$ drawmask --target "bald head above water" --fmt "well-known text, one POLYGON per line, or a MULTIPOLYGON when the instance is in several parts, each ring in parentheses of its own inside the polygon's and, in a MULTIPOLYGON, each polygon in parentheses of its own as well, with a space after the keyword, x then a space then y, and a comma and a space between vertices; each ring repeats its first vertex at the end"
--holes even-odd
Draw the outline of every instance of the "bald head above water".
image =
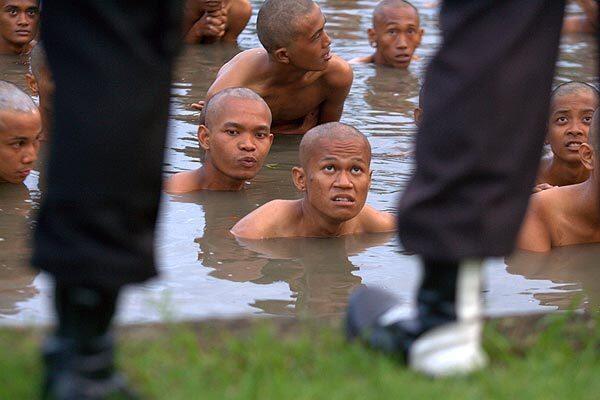
POLYGON ((31 98, 14 84, 0 79, 0 111, 30 112, 37 111, 37 107, 31 98))
POLYGON ((386 17, 386 13, 387 9, 394 8, 402 8, 406 7, 411 8, 414 12, 418 22, 419 20, 419 14, 417 9, 414 5, 407 1, 401 0, 381 0, 375 8, 373 14, 373 25, 375 25, 385 21, 386 17))
POLYGON ((214 117, 227 107, 228 100, 233 99, 244 99, 256 101, 266 108, 269 115, 269 121, 272 118, 270 109, 264 100, 256 93, 250 89, 237 87, 239 88, 228 88, 220 91, 210 98, 206 103, 200 115, 200 125, 205 125, 209 130, 212 128, 214 117))
POLYGON ((257 19, 257 34, 262 45, 269 53, 286 46, 297 36, 297 20, 302 17, 308 14, 317 5, 311 0, 267 0, 260 8, 257 19))
POLYGON ((371 147, 369 142, 365 135, 355 128, 349 125, 338 122, 332 122, 320 125, 311 129, 304 135, 300 144, 299 153, 299 159, 302 167, 306 168, 312 156, 317 150, 322 148, 323 143, 332 143, 344 141, 353 141, 360 145, 366 152, 369 164, 371 157, 371 147))
POLYGON ((579 93, 589 93, 598 100, 600 100, 600 92, 593 86, 587 83, 578 81, 572 81, 560 84, 552 91, 551 96, 551 104, 559 97, 579 93))

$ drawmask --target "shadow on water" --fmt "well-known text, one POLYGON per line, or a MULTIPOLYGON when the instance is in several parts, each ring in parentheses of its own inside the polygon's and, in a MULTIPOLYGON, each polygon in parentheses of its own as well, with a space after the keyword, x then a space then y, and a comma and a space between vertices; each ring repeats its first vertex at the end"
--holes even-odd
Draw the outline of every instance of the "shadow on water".
POLYGON ((20 310, 18 303, 28 300, 39 293, 33 282, 38 273, 29 268, 30 244, 32 229, 32 215, 36 206, 34 200, 37 193, 32 190, 31 194, 28 187, 23 184, 19 185, 0 183, 0 234, 0 317, 17 314, 20 310))

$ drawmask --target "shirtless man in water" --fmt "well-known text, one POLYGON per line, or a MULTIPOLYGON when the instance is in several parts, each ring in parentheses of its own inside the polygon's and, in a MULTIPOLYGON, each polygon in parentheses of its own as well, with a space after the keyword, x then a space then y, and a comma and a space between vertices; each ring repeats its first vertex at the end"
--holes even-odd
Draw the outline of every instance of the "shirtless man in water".
POLYGON ((600 143, 599 114, 597 110, 593 118, 592 127, 590 131, 590 142, 581 144, 578 149, 579 156, 582 164, 590 173, 589 177, 584 183, 549 189, 533 195, 518 240, 518 248, 529 251, 542 252, 548 251, 555 247, 579 244, 600 242, 600 177, 598 173, 598 160, 597 156, 600 152, 600 143))
MULTIPOLYGON (((220 90, 230 87, 248 87, 260 95, 270 107, 273 117, 272 132, 278 134, 303 134, 314 126, 328 122, 339 121, 343 111, 344 102, 349 92, 353 78, 352 70, 347 62, 330 52, 331 40, 325 30, 325 19, 319 7, 311 0, 267 0, 260 9, 257 21, 257 31, 259 39, 264 48, 251 49, 240 53, 221 68, 215 81, 207 92, 208 99, 220 90)), ((203 103, 198 103, 195 108, 201 108, 203 103)))
POLYGON ((376 7, 373 13, 373 26, 367 30, 370 44, 375 49, 375 53, 369 56, 355 58, 349 63, 372 63, 402 69, 408 68, 411 62, 415 58, 414 53, 420 44, 424 31, 420 26, 420 20, 418 12, 415 6, 405 0, 382 0, 376 7))
POLYGON ((248 239, 261 239, 281 237, 333 237, 363 233, 388 232, 395 230, 395 217, 388 213, 378 211, 365 203, 370 185, 372 172, 370 168, 371 154, 370 144, 365 136, 353 127, 337 122, 317 126, 308 131, 301 141, 299 153, 300 166, 292 168, 293 183, 304 195, 300 200, 274 200, 257 209, 238 222, 231 231, 236 237, 248 239))
POLYGON ((179 194, 201 190, 230 191, 240 191, 247 181, 253 179, 259 172, 271 147, 273 136, 270 132, 271 113, 263 99, 251 90, 246 88, 228 88, 218 93, 209 100, 204 110, 198 132, 198 140, 204 152, 203 166, 196 170, 177 173, 166 182, 165 189, 168 193, 179 194))
POLYGON ((593 114, 599 104, 600 96, 597 89, 585 83, 573 81, 561 84, 555 88, 551 96, 550 113, 546 143, 550 145, 553 157, 542 160, 534 190, 536 192, 556 186, 564 186, 583 182, 589 178, 589 171, 580 161, 578 150, 581 144, 587 142, 593 114))
POLYGON ((212 43, 218 41, 235 43, 239 35, 243 30, 247 24, 252 14, 252 8, 249 0, 186 0, 185 4, 184 13, 183 29, 184 33, 184 42, 188 44, 207 43, 212 43))

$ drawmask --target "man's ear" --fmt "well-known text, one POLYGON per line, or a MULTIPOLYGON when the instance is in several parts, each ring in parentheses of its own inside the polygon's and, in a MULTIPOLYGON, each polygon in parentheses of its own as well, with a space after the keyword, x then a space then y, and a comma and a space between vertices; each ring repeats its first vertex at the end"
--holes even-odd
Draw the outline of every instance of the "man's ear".
POLYGON ((594 151, 591 145, 587 143, 582 143, 579 148, 579 154, 581 162, 586 169, 590 171, 594 170, 594 151))
POLYGON ((414 121, 417 126, 420 126, 422 115, 422 110, 420 107, 416 107, 413 111, 413 115, 414 121))
POLYGON ((33 75, 29 73, 25 73, 25 77, 27 84, 33 95, 38 95, 39 91, 37 81, 33 75))
POLYGON ((306 191, 306 175, 304 169, 301 167, 296 166, 292 168, 292 176, 293 182, 296 187, 299 191, 304 192, 306 191))
POLYGON ((371 47, 376 48, 377 46, 377 36, 376 32, 373 28, 369 28, 367 31, 368 35, 368 39, 371 46, 371 47))
POLYGON ((201 148, 207 151, 210 149, 210 132, 208 128, 204 125, 200 125, 198 129, 197 135, 199 144, 201 148))
POLYGON ((418 47, 421 43, 422 38, 425 32, 423 28, 421 28, 420 27, 419 32, 418 47))
POLYGON ((278 48, 273 54, 276 61, 279 62, 286 64, 290 64, 290 60, 287 48, 278 48))

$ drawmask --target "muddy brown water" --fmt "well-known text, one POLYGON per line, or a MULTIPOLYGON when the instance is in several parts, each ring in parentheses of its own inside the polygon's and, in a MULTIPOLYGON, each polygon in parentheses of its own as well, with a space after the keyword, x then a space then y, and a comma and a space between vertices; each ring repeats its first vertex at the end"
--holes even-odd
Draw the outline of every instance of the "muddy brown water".
MULTIPOLYGON (((395 292, 410 313, 415 287, 419 277, 417 257, 403 253, 394 235, 372 235, 330 239, 287 239, 264 241, 260 243, 239 243, 227 234, 231 226, 251 210, 274 198, 298 198, 290 179, 290 169, 296 162, 299 137, 276 137, 265 168, 241 193, 206 192, 180 196, 163 195, 156 250, 161 277, 127 290, 119 316, 121 322, 152 322, 168 318, 184 319, 249 315, 341 315, 350 292, 360 285, 379 286, 395 292)), ((368 202, 376 208, 393 212, 414 165, 410 155, 415 133, 412 112, 418 100, 419 83, 427 62, 439 44, 437 8, 424 6, 431 1, 416 1, 426 33, 417 54, 421 58, 407 71, 364 65, 355 66, 355 81, 346 103, 342 121, 354 125, 368 136, 373 148, 373 181, 368 202)), ((575 301, 583 299, 585 308, 600 297, 599 273, 600 246, 578 246, 559 250, 547 255, 526 255, 509 260, 495 259, 486 263, 486 313, 493 315, 550 311, 569 307, 575 301)), ((0 325, 45 324, 51 322, 49 278, 28 269, 31 229, 40 196, 40 172, 34 172, 22 186, 0 185, 0 325)), ((238 46, 187 47, 181 54, 172 87, 170 127, 164 170, 165 175, 198 167, 200 163, 196 138, 197 116, 187 105, 203 97, 221 65, 240 51, 258 46, 255 30, 256 13, 262 1, 253 1, 254 17, 240 37, 238 46)), ((328 0, 319 2, 328 19, 327 28, 333 39, 333 50, 346 59, 371 53, 365 34, 375 1, 328 0)), ((597 52, 591 36, 572 35, 562 39, 556 82, 574 79, 593 81, 597 52)), ((0 57, 0 78, 12 81, 23 87, 25 67, 14 57, 0 57)), ((571 5, 570 12, 579 12, 571 5)))

